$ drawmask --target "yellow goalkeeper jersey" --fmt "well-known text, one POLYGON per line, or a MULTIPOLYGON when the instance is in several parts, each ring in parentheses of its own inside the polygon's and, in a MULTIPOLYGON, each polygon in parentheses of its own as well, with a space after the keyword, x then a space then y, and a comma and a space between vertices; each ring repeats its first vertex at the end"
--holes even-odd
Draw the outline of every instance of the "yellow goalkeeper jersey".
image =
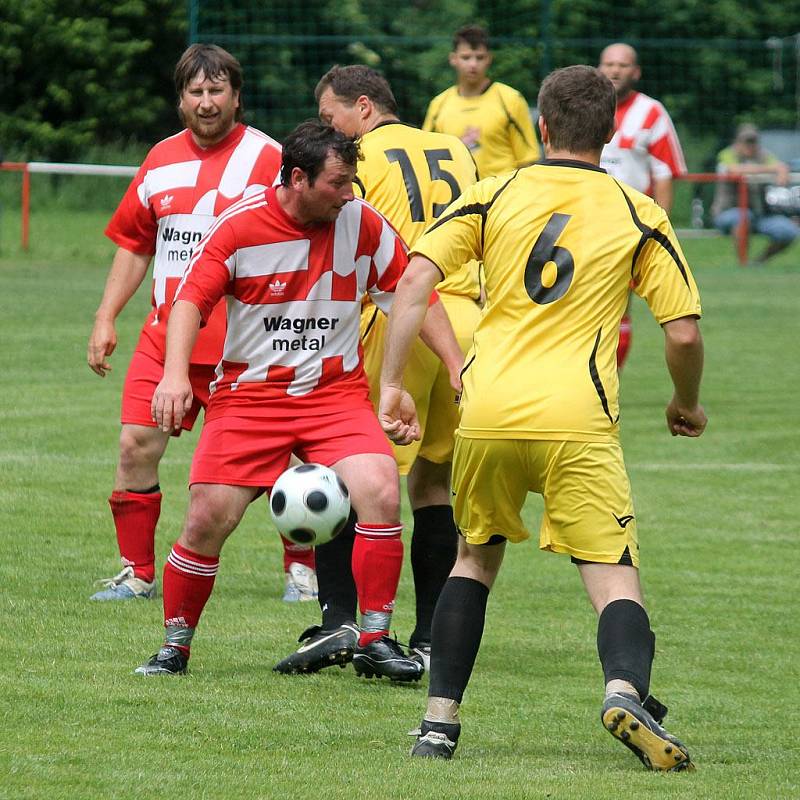
POLYGON ((434 262, 446 276, 470 259, 483 259, 487 300, 464 370, 460 433, 465 437, 603 441, 617 438, 619 412, 616 355, 619 327, 631 283, 660 323, 686 316, 701 316, 698 290, 665 212, 650 198, 618 182, 597 166, 582 162, 548 160, 508 175, 487 179, 468 189, 411 248, 434 262))
MULTIPOLYGON (((437 219, 448 206, 476 181, 476 167, 466 147, 455 137, 421 130, 397 121, 379 124, 360 139, 363 160, 359 161, 355 191, 383 214, 400 234, 409 247, 413 246, 428 225, 437 219)), ((478 298, 479 291, 477 263, 454 272, 438 286, 436 290, 478 298)))
POLYGON ((451 134, 461 139, 471 128, 477 137, 470 149, 477 165, 480 179, 505 173, 539 160, 541 152, 533 127, 527 103, 521 93, 505 84, 494 81, 478 96, 462 97, 454 85, 436 97, 430 102, 422 129, 451 134))

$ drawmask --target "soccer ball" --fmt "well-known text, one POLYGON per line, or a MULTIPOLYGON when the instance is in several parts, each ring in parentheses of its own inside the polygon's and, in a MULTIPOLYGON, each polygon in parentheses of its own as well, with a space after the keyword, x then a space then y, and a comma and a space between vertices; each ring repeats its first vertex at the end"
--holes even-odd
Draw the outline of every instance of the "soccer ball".
POLYGON ((302 545, 321 545, 331 540, 341 532, 347 522, 350 509, 349 491, 343 481, 333 470, 319 464, 309 463, 293 467, 282 473, 274 484, 270 500, 270 510, 273 521, 279 532, 294 543, 302 545))

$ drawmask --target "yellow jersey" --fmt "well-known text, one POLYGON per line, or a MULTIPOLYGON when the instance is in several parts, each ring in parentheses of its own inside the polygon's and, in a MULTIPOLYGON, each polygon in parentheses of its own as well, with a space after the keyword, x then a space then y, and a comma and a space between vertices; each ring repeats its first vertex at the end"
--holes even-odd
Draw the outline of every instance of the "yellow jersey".
POLYGON ((537 161, 542 155, 532 123, 527 103, 520 92, 495 80, 479 96, 461 97, 456 86, 451 87, 437 96, 430 102, 422 129, 451 134, 461 139, 471 129, 475 129, 476 140, 470 149, 477 165, 479 177, 484 178, 502 174, 537 161))
MULTIPOLYGON (((476 167, 466 147, 455 137, 421 130, 397 121, 381 123, 362 137, 360 143, 363 159, 358 162, 355 191, 383 214, 411 247, 431 223, 468 187, 476 182, 476 167)), ((478 298, 479 294, 477 263, 454 273, 437 287, 438 291, 478 298)))
POLYGON ((416 243, 412 250, 427 257, 447 276, 468 259, 483 259, 487 300, 465 365, 459 434, 468 438, 494 438, 603 441, 617 439, 619 411, 616 354, 620 319, 625 309, 631 282, 659 323, 686 316, 700 316, 701 306, 697 288, 665 212, 648 197, 618 182, 599 167, 584 162, 547 160, 511 174, 484 180, 467 190, 416 243))

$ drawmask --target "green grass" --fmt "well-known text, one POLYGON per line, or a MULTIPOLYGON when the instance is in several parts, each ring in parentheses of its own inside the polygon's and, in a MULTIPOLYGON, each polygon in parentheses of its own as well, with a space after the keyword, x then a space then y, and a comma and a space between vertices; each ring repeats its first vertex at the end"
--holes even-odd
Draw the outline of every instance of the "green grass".
MULTIPOLYGON (((106 214, 35 215, 31 253, 15 250, 13 214, 3 219, 0 261, 3 390, 0 402, 0 798, 184 797, 189 798, 560 798, 794 798, 800 795, 796 725, 800 649, 796 626, 798 566, 797 300, 800 286, 796 247, 764 269, 739 269, 729 240, 688 241, 685 248, 703 294, 707 365, 703 399, 710 419, 707 435, 696 441, 669 437, 662 415, 670 391, 662 357, 662 335, 641 302, 635 302, 634 350, 622 378, 623 438, 637 506, 647 598, 658 639, 652 691, 670 706, 670 725, 688 744, 699 768, 693 775, 651 775, 600 727, 598 716, 602 677, 595 653, 595 619, 568 559, 538 552, 533 543, 512 547, 489 606, 486 634, 462 713, 465 733, 452 763, 420 763, 407 758, 411 730, 424 708, 426 680, 414 688, 358 680, 350 668, 290 679, 270 672, 305 626, 316 621, 316 608, 281 604, 282 574, 279 543, 262 501, 253 507, 226 547, 217 584, 196 639, 188 678, 143 680, 130 673, 160 643, 161 603, 90 604, 93 580, 116 571, 115 544, 107 503, 115 466, 119 388, 149 298, 141 290, 122 317, 114 372, 101 381, 85 365, 85 345, 113 248, 101 236, 106 214)), ((166 501, 156 542, 159 565, 178 534, 187 499, 185 483, 196 432, 171 444, 161 472, 166 501)), ((394 626, 402 640, 410 632, 412 599, 409 569, 404 570, 394 626)), ((533 497, 526 512, 535 531, 540 506, 533 497)))

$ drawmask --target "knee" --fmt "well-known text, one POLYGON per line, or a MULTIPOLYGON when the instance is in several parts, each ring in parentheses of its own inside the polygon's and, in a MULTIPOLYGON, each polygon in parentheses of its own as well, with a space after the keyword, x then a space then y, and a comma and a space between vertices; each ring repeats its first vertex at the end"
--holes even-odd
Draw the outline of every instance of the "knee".
POLYGON ((209 551, 214 551, 218 552, 228 535, 235 527, 238 520, 224 509, 220 508, 208 503, 191 503, 181 537, 182 544, 192 550, 205 553, 209 551))
POLYGON ((376 515, 377 519, 392 523, 400 518, 400 502, 399 481, 395 471, 381 471, 369 476, 362 486, 362 493, 368 497, 371 515, 376 515))
POLYGON ((160 447, 146 431, 150 429, 141 430, 124 425, 120 437, 120 468, 125 471, 144 466, 153 466, 158 464, 160 452, 160 447))

